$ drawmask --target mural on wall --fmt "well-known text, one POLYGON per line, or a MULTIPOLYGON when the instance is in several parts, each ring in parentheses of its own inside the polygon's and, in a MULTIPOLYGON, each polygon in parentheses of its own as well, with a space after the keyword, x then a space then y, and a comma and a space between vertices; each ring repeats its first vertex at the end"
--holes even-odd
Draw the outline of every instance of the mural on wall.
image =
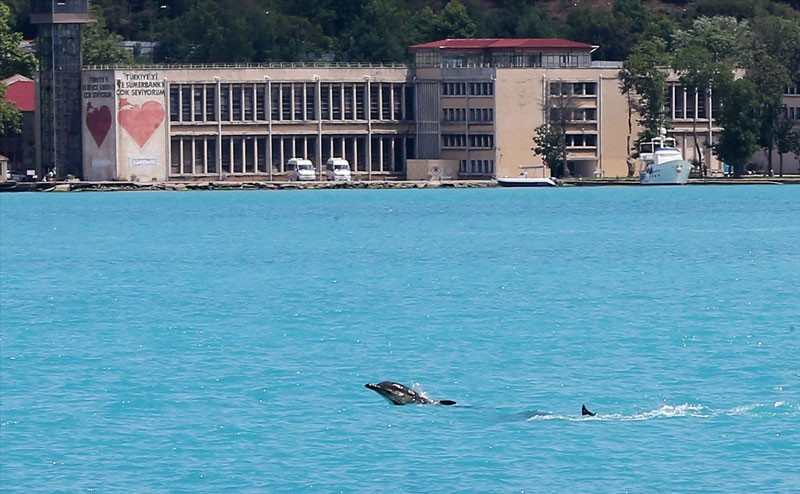
POLYGON ((156 101, 147 101, 140 105, 131 103, 125 98, 119 99, 118 119, 120 126, 126 130, 138 145, 140 148, 144 146, 158 127, 160 126, 164 119, 165 112, 162 104, 156 101))
POLYGON ((116 150, 114 112, 115 104, 114 79, 112 71, 97 71, 85 71, 82 75, 83 120, 84 130, 82 138, 83 154, 83 175, 86 180, 112 180, 118 177, 114 166, 116 150))
POLYGON ((108 105, 102 105, 98 108, 94 107, 91 101, 87 103, 85 121, 86 125, 98 148, 101 147, 111 127, 112 123, 111 111, 108 105))
POLYGON ((166 116, 166 90, 167 82, 161 73, 149 70, 137 71, 124 70, 116 72, 116 106, 111 108, 117 113, 114 117, 117 129, 118 149, 117 167, 120 171, 119 175, 133 181, 165 180, 167 176, 168 122, 166 116))

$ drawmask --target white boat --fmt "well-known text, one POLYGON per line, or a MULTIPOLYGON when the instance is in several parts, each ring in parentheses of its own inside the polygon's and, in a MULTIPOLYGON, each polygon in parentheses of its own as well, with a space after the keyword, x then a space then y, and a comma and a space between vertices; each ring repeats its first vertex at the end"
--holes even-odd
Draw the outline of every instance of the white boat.
POLYGON ((538 178, 521 176, 519 177, 498 177, 496 180, 500 186, 507 187, 551 187, 560 186, 562 183, 551 178, 538 178))
MULTIPOLYGON (((528 177, 527 171, 523 171, 519 177, 497 177, 496 180, 500 186, 507 187, 553 187, 563 185, 562 181, 556 178, 548 177, 528 177)), ((545 165, 538 165, 536 166, 520 166, 519 168, 524 170, 529 169, 544 169, 545 165)))
POLYGON ((641 162, 640 179, 640 185, 682 185, 687 184, 692 165, 684 159, 681 151, 677 146, 674 138, 666 137, 666 129, 661 128, 658 136, 649 141, 640 144, 639 157, 641 162))

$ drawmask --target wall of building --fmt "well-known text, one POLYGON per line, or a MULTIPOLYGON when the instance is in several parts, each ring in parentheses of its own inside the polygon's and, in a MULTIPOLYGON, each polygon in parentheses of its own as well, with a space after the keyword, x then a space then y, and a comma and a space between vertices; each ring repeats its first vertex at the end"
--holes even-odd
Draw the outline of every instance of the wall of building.
MULTIPOLYGON (((583 87, 592 88, 580 93, 575 93, 565 105, 588 111, 579 119, 569 122, 566 129, 568 136, 567 160, 575 175, 584 177, 601 176, 614 177, 627 175, 626 159, 628 155, 627 101, 620 92, 615 68, 601 68, 549 69, 534 68, 530 69, 497 69, 495 94, 496 114, 496 176, 516 176, 520 174, 520 166, 539 166, 543 164, 542 157, 533 155, 535 129, 545 122, 548 102, 552 103, 553 97, 549 88, 552 84, 570 84, 576 91, 583 87)), ((633 136, 638 131, 634 123, 633 136)))
POLYGON ((113 180, 224 179, 232 176, 241 179, 286 179, 285 162, 294 156, 312 159, 320 172, 328 157, 339 156, 348 159, 357 177, 404 175, 406 161, 414 152, 414 102, 405 67, 352 65, 319 67, 270 66, 253 68, 207 66, 196 68, 142 68, 84 71, 84 121, 85 177, 92 180, 113 180))

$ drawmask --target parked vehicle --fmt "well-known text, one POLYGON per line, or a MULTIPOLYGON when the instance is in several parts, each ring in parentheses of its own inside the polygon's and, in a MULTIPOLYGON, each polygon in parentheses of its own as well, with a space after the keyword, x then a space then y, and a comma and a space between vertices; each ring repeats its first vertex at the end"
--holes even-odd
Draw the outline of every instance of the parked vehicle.
POLYGON ((317 178, 315 169, 313 163, 309 160, 301 158, 290 158, 286 165, 286 170, 289 175, 289 180, 298 181, 313 181, 317 178))
POLYGON ((326 166, 326 175, 328 180, 335 181, 351 181, 351 172, 349 163, 346 159, 333 157, 328 160, 326 166))

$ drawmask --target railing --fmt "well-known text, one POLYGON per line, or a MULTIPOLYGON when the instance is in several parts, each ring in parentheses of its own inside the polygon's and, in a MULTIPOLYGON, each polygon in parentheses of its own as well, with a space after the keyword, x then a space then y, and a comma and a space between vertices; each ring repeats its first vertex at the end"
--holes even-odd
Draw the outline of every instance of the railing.
POLYGON ((114 69, 129 70, 153 70, 176 69, 238 69, 253 68, 272 69, 295 68, 409 68, 408 65, 396 63, 345 62, 263 62, 259 63, 245 63, 227 64, 223 63, 203 64, 150 64, 132 65, 128 64, 124 65, 92 65, 84 66, 83 69, 96 70, 110 70, 114 69))

